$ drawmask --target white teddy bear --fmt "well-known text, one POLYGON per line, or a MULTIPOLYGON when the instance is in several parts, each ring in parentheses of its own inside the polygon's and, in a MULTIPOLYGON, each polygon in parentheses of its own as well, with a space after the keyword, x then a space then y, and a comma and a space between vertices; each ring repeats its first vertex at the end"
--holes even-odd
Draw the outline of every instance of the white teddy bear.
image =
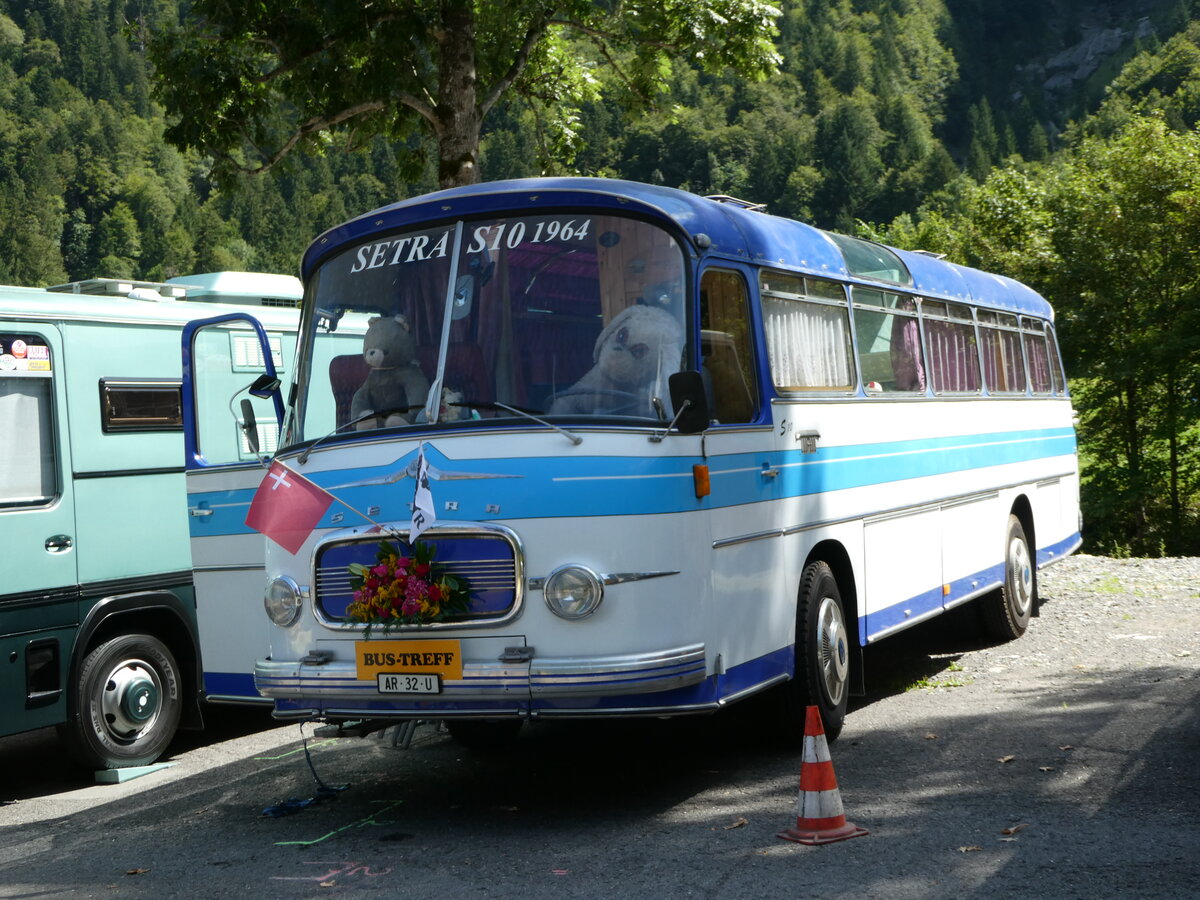
POLYGON ((669 404, 667 382, 668 376, 680 369, 683 351, 682 329, 675 317, 661 308, 636 305, 622 311, 602 330, 594 346, 594 366, 571 387, 553 397, 548 411, 552 414, 589 413, 594 414, 659 415, 650 398, 660 398, 665 406, 669 404))

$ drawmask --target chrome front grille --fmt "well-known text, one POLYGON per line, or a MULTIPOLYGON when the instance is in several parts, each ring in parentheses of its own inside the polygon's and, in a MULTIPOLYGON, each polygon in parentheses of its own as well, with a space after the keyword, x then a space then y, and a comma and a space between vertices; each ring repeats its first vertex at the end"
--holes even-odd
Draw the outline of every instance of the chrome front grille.
MULTIPOLYGON (((434 567, 465 580, 470 587, 471 607, 468 613, 451 621, 421 627, 440 627, 459 626, 467 623, 494 624, 498 621, 507 621, 516 615, 522 596, 522 560, 517 540, 508 529, 484 526, 440 529, 425 533, 421 540, 435 546, 434 567)), ((314 606, 319 618, 327 624, 336 627, 359 627, 345 620, 345 610, 353 600, 350 564, 375 565, 379 536, 364 537, 360 534, 340 539, 334 535, 317 549, 314 579, 314 606)), ((410 553, 408 546, 399 546, 401 552, 410 553)))

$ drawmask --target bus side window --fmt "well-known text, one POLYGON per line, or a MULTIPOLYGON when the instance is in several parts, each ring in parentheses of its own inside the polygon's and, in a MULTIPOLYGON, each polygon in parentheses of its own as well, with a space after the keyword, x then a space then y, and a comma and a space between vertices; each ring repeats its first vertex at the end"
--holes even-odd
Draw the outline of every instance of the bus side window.
POLYGON ((701 369, 709 394, 713 419, 721 424, 748 422, 756 418, 758 407, 753 353, 749 331, 749 298, 745 281, 737 272, 709 270, 702 276, 700 309, 701 345, 701 369))
POLYGON ((868 393, 887 392, 924 393, 926 386, 926 371, 922 355, 915 303, 907 296, 857 286, 853 289, 854 315, 863 381, 868 393))
POLYGON ((6 442, 6 451, 0 458, 0 507, 48 504, 57 494, 57 463, 52 426, 54 411, 49 350, 29 335, 0 334, 0 354, 4 361, 0 365, 0 434, 6 442))

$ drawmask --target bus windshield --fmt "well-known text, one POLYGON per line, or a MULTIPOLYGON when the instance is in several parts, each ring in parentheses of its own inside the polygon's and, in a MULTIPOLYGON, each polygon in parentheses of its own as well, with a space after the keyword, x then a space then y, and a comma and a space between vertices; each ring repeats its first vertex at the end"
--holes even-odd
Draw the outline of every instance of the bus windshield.
POLYGON ((374 236, 325 260, 308 284, 305 342, 295 441, 315 440, 336 430, 353 431, 385 427, 461 427, 463 423, 530 415, 577 423, 602 418, 651 419, 656 427, 672 415, 667 377, 682 368, 685 344, 685 266, 680 244, 663 228, 629 217, 572 212, 459 221, 374 236), (363 354, 347 354, 328 337, 348 325, 365 330, 363 354))

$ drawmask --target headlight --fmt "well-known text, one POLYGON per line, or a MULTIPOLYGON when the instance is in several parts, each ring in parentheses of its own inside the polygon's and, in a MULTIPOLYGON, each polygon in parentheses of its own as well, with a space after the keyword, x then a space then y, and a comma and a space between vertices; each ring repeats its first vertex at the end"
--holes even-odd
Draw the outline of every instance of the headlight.
POLYGON ((280 576, 271 580, 267 586, 264 595, 264 606, 268 616, 274 624, 284 627, 289 626, 295 622, 299 615, 301 607, 301 592, 296 582, 288 576, 280 576))
POLYGON ((568 565, 555 570, 547 577, 543 587, 545 602, 553 613, 565 619, 581 619, 593 613, 599 606, 603 598, 603 583, 597 574, 585 567, 574 565, 568 565))

